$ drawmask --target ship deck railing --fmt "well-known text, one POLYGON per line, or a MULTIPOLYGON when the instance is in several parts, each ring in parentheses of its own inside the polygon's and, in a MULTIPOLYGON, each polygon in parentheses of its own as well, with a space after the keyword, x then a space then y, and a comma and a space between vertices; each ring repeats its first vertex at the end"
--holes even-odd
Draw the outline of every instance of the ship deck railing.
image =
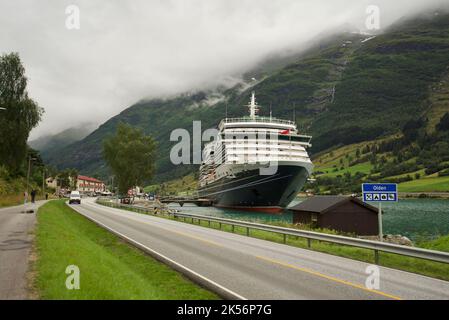
POLYGON ((249 117, 228 118, 223 119, 222 122, 226 124, 229 123, 249 122, 254 123, 254 122, 259 123, 269 123, 282 124, 287 125, 296 126, 296 123, 290 120, 285 120, 272 117, 268 117, 256 116, 255 118, 249 117))

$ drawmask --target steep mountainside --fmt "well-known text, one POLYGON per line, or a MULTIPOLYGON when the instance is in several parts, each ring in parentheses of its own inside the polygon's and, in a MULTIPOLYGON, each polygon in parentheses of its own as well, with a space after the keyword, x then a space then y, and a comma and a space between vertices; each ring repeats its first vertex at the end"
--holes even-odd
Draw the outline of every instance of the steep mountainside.
POLYGON ((75 142, 83 139, 96 128, 96 125, 92 123, 87 123, 75 127, 64 130, 56 134, 44 136, 31 141, 30 140, 28 144, 34 149, 39 150, 41 154, 44 158, 49 154, 56 152, 60 149, 75 142))
POLYGON ((449 14, 441 14, 405 20, 374 38, 353 34, 342 35, 335 41, 306 52, 295 62, 280 66, 272 63, 270 68, 260 68, 257 73, 258 81, 251 85, 243 84, 230 89, 223 89, 216 92, 203 92, 183 95, 170 99, 139 102, 108 121, 84 139, 66 147, 46 155, 45 159, 59 167, 74 167, 87 174, 98 173, 106 176, 107 170, 101 158, 102 141, 107 135, 112 134, 120 120, 142 128, 148 134, 154 135, 159 144, 159 159, 157 163, 157 180, 162 181, 181 176, 197 168, 194 166, 173 166, 169 160, 169 150, 176 142, 170 142, 170 132, 178 127, 192 130, 192 121, 201 119, 203 130, 217 125, 224 116, 226 103, 228 107, 228 116, 240 116, 248 112, 245 107, 252 89, 256 91, 258 101, 263 107, 260 114, 268 116, 270 103, 275 117, 291 119, 296 113, 296 120, 304 131, 314 136, 312 153, 317 153, 340 146, 384 137, 401 131, 405 124, 428 115, 436 124, 449 106, 446 102, 437 103, 437 95, 430 95, 446 79, 449 69, 449 14))

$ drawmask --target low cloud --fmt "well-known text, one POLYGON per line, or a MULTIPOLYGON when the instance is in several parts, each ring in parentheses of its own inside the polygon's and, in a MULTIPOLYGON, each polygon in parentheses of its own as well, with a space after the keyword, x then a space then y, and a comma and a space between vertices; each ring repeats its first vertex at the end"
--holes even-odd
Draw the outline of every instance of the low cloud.
POLYGON ((55 1, 45 0, 13 1, 1 0, 0 5, 0 49, 2 53, 16 51, 20 54, 29 76, 29 94, 47 111, 40 126, 33 131, 32 137, 57 132, 80 123, 94 121, 101 123, 140 99, 165 96, 204 87, 212 87, 233 79, 268 55, 291 47, 300 47, 318 35, 348 23, 362 30, 365 23, 367 5, 377 5, 381 10, 381 27, 385 27, 402 17, 446 2, 439 0, 399 0, 395 1, 327 0, 212 0, 170 1, 166 0, 92 1, 55 1), (80 30, 67 30, 65 23, 67 17, 65 10, 68 5, 77 5, 80 10, 80 30))

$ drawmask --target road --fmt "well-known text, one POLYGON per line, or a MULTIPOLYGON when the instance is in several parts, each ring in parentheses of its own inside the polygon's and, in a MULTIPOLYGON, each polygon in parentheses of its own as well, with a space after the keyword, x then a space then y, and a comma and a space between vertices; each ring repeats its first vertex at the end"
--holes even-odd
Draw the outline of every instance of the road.
POLYGON ((366 271, 369 264, 348 259, 253 238, 243 236, 203 227, 107 207, 96 204, 93 200, 84 200, 81 205, 72 205, 73 209, 141 247, 162 255, 225 290, 237 298, 250 299, 449 299, 449 282, 439 280, 406 272, 380 267, 380 287, 376 290, 366 289, 365 284, 368 275, 366 271))
MULTIPOLYGON (((0 300, 11 299, 27 299, 27 280, 26 275, 28 268, 28 262, 32 241, 32 233, 36 219, 36 213, 24 213, 24 205, 0 209, 0 300)), ((26 205, 27 210, 32 208, 36 212, 38 207, 46 201, 39 201, 34 204, 30 203, 26 205)))

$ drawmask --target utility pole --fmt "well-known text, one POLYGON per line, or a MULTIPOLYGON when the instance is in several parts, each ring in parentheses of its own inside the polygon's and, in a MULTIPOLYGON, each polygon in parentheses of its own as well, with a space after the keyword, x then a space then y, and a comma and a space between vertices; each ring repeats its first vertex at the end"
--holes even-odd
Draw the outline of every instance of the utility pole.
POLYGON ((28 198, 29 190, 29 182, 31 167, 31 161, 33 161, 37 159, 35 158, 31 158, 33 157, 29 156, 28 161, 27 179, 27 187, 26 191, 27 195, 28 198))
POLYGON ((44 166, 42 173, 43 177, 42 186, 42 194, 44 198, 45 196, 45 170, 46 170, 44 166))

